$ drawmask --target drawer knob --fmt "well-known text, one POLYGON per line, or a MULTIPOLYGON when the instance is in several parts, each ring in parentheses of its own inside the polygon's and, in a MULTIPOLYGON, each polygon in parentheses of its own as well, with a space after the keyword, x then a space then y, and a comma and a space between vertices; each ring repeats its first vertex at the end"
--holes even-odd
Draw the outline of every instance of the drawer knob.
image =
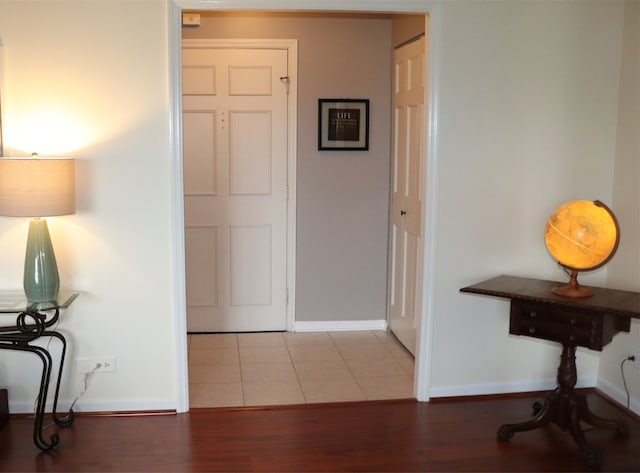
POLYGON ((537 312, 535 311, 530 311, 529 315, 531 319, 532 318, 536 318, 537 316, 537 312))
POLYGON ((577 339, 576 338, 574 335, 570 335, 569 337, 569 341, 572 342, 573 342, 577 339))
POLYGON ((572 325, 576 325, 577 324, 577 320, 574 318, 573 317, 570 321, 571 326, 572 325))
POLYGON ((535 334, 536 332, 536 331, 535 327, 530 327, 528 330, 529 333, 531 334, 535 334))

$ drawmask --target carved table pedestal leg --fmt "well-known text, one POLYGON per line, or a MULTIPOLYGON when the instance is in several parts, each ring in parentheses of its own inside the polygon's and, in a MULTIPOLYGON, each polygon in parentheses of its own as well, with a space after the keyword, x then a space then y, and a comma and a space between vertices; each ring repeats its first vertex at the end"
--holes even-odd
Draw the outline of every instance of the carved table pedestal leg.
POLYGON ((583 422, 598 427, 616 430, 617 435, 624 436, 628 435, 628 428, 623 421, 603 419, 590 412, 585 395, 574 390, 577 378, 577 373, 575 361, 575 346, 564 344, 557 376, 558 387, 553 392, 549 393, 542 404, 538 403, 534 404, 534 418, 521 423, 501 425, 497 433, 498 439, 502 441, 510 440, 516 432, 532 430, 553 422, 563 430, 568 430, 578 445, 585 462, 591 467, 596 468, 600 466, 602 461, 601 455, 589 445, 585 438, 579 422, 583 422))

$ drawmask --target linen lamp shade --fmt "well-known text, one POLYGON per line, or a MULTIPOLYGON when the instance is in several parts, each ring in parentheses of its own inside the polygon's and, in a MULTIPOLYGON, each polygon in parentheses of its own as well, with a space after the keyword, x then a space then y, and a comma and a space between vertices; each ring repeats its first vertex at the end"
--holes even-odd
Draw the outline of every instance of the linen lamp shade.
POLYGON ((0 158, 0 215, 6 216, 29 217, 41 217, 71 214, 75 212, 75 167, 73 159, 9 158, 0 158))

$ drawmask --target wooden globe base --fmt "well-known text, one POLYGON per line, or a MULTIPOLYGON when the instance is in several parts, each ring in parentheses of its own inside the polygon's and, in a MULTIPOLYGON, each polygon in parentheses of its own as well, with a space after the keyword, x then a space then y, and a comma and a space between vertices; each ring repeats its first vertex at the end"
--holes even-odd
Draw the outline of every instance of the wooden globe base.
POLYGON ((572 271, 570 275, 570 280, 568 284, 556 286, 551 292, 560 296, 576 298, 584 298, 592 296, 593 292, 589 288, 582 286, 578 283, 577 279, 578 271, 572 271))

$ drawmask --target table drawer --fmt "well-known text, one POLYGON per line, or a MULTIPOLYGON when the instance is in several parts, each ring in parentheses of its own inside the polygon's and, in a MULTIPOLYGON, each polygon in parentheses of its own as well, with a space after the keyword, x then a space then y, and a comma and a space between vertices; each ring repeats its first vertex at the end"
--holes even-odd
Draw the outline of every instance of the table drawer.
POLYGON ((542 304, 513 300, 511 306, 510 333, 559 342, 565 344, 585 347, 596 350, 601 350, 602 346, 600 334, 602 325, 602 314, 595 312, 570 310, 572 309, 542 304))

